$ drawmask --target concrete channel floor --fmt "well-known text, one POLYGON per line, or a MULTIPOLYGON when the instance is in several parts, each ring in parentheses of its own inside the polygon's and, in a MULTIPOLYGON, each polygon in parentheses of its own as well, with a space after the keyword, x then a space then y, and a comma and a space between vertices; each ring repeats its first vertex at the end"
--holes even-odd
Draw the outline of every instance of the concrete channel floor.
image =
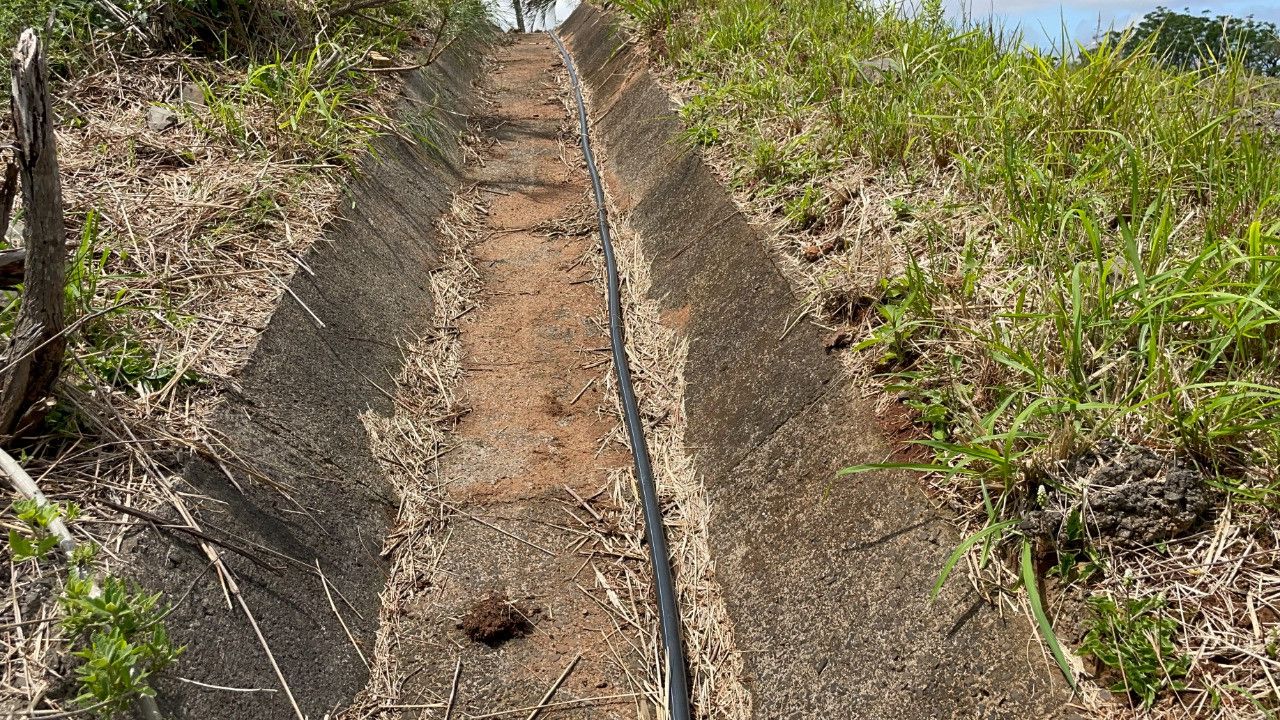
MULTIPOLYGON (((602 330, 604 299, 595 282, 594 233, 564 236, 549 229, 577 213, 595 217, 585 200, 588 184, 573 135, 561 135, 567 120, 556 75, 564 68, 549 36, 524 35, 497 48, 487 85, 490 115, 475 118, 483 136, 465 182, 477 186, 490 209, 471 254, 482 281, 477 304, 459 323, 464 373, 459 395, 469 411, 454 430, 455 449, 441 459, 445 500, 456 508, 443 532, 449 537, 432 580, 434 590, 410 613, 418 619, 415 636, 401 639, 406 658, 423 669, 411 678, 403 696, 409 702, 435 703, 453 694, 453 674, 460 666, 454 713, 472 716, 535 706, 571 662, 575 666, 555 692, 555 702, 626 695, 626 660, 609 645, 614 623, 585 589, 595 585, 580 539, 592 518, 568 490, 602 508, 610 469, 630 464, 630 457, 605 441, 616 423, 599 411, 605 399, 608 335, 602 330), (533 631, 492 648, 465 637, 458 621, 491 593, 504 595, 531 616, 533 631)), ((557 708, 552 718, 635 718, 634 697, 591 701, 578 709, 557 708)))

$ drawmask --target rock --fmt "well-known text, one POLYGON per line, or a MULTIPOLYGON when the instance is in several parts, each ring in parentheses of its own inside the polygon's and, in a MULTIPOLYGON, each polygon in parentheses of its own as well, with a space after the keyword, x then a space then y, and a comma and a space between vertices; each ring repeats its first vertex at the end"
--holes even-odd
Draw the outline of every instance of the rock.
POLYGON ((152 130, 158 132, 162 132, 177 126, 179 120, 178 114, 168 107, 160 106, 152 106, 147 110, 146 117, 146 124, 152 130))
POLYGON ((206 104, 204 92, 202 88, 199 84, 192 82, 183 82, 178 89, 178 96, 181 102, 185 105, 202 107, 206 104))
POLYGON ((23 245, 23 238, 25 226, 23 220, 16 218, 11 218, 10 224, 6 236, 1 240, 9 247, 19 247, 23 245))
POLYGON ((843 349, 851 346, 854 339, 852 333, 845 331, 837 331, 828 336, 824 344, 824 348, 828 354, 835 350, 843 349))
POLYGON ((386 68, 393 67, 395 63, 394 59, 376 51, 370 50, 368 54, 368 58, 373 68, 386 68))
POLYGON ((863 80, 873 85, 878 85, 885 81, 887 75, 900 75, 903 71, 903 65, 900 60, 888 57, 881 57, 871 59, 858 63, 858 72, 863 80))

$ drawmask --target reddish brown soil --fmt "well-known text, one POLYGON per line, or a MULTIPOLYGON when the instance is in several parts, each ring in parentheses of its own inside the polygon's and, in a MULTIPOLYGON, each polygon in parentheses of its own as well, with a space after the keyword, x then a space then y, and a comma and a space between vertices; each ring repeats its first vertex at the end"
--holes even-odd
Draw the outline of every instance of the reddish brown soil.
POLYGON ((580 708, 558 708, 542 713, 547 718, 635 718, 635 700, 626 697, 632 650, 595 594, 591 529, 607 530, 565 490, 567 486, 601 512, 610 470, 630 464, 629 457, 614 446, 603 449, 616 421, 603 414, 608 338, 601 327, 606 304, 598 287, 581 279, 593 276, 596 236, 552 233, 552 225, 593 211, 583 201, 588 185, 573 138, 560 136, 568 121, 556 76, 562 67, 549 37, 530 34, 499 49, 489 83, 492 116, 483 119, 485 142, 468 179, 482 190, 489 204, 486 230, 470 252, 481 279, 480 303, 458 323, 465 375, 458 393, 470 411, 454 430, 453 449, 440 460, 447 500, 455 510, 439 534, 446 549, 426 579, 434 589, 410 614, 420 619, 418 635, 402 639, 404 661, 423 668, 408 684, 403 699, 409 703, 437 703, 451 694, 454 671, 461 662, 454 716, 481 715, 534 706, 569 664, 577 662, 555 694, 554 701, 615 696, 580 708), (510 610, 536 606, 542 610, 533 623, 513 628, 510 610))
POLYGON ((590 275, 594 237, 550 237, 545 228, 586 208, 580 202, 588 187, 573 144, 562 145, 557 136, 566 116, 552 86, 551 70, 560 66, 548 40, 538 36, 504 49, 504 60, 493 79, 502 125, 491 131, 498 144, 490 149, 475 179, 492 192, 488 223, 494 233, 474 249, 473 260, 483 273, 484 306, 461 323, 465 367, 469 370, 463 397, 472 411, 458 429, 471 473, 454 491, 467 500, 530 498, 567 484, 581 494, 591 494, 602 486, 605 468, 619 464, 617 455, 597 458, 601 440, 614 424, 596 412, 604 385, 598 379, 611 369, 605 348, 609 342, 598 324, 604 301, 595 285, 575 281, 590 275), (598 380, 575 402, 574 397, 594 379, 598 380))
POLYGON ((541 611, 526 604, 514 602, 506 596, 495 593, 486 597, 474 605, 462 619, 458 627, 473 641, 482 643, 495 648, 510 639, 528 635, 534 631, 533 620, 541 611))

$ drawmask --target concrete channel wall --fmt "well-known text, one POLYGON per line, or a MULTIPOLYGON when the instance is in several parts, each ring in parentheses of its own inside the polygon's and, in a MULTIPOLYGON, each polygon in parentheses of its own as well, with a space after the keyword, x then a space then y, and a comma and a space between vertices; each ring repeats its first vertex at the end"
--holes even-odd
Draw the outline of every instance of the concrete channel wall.
MULTIPOLYGON (((481 47, 465 49, 458 44, 427 69, 408 74, 401 111, 419 127, 431 127, 431 142, 421 143, 394 136, 381 137, 349 187, 341 214, 305 257, 252 356, 213 423, 227 445, 267 478, 197 458, 188 463, 183 476, 201 498, 189 499, 206 530, 255 554, 268 568, 229 552, 223 552, 303 712, 318 719, 345 705, 367 684, 368 672, 334 614, 312 563, 319 562, 351 632, 367 652, 372 649, 388 567, 379 554, 398 504, 370 449, 359 415, 370 408, 390 415, 393 380, 403 364, 402 345, 427 331, 433 308, 427 273, 438 265, 435 224, 460 184, 462 159, 458 139, 475 99, 472 84, 480 68, 481 47)), ((171 602, 185 597, 167 623, 177 643, 187 645, 177 673, 195 681, 242 688, 269 688, 267 692, 229 692, 163 678, 157 685, 162 712, 172 718, 287 718, 295 715, 239 606, 228 610, 217 577, 191 538, 146 530, 134 539, 148 587, 164 590, 171 602)))
POLYGON ((1024 617, 1001 618, 956 575, 936 603, 928 600, 937 572, 958 538, 912 478, 890 473, 837 480, 839 467, 886 458, 892 446, 879 431, 873 408, 845 378, 837 360, 824 351, 822 331, 805 321, 786 333, 799 302, 772 257, 765 238, 741 214, 694 149, 680 139, 681 127, 670 100, 648 71, 646 60, 612 15, 583 4, 561 29, 590 95, 593 141, 601 150, 608 190, 639 234, 652 271, 653 291, 671 325, 688 339, 686 407, 691 448, 712 504, 710 545, 758 718, 1039 718, 1064 716, 1065 686, 1046 663, 1024 617))

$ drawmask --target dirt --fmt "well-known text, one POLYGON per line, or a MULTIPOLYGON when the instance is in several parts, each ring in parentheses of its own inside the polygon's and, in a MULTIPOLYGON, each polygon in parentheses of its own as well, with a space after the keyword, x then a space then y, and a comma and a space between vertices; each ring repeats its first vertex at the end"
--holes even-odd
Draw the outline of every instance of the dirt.
POLYGON ((1030 513, 1023 525, 1024 530, 1049 539, 1059 546, 1078 545, 1087 538, 1094 543, 1104 541, 1130 547, 1170 540, 1186 534, 1208 520, 1215 504, 1204 474, 1175 455, 1124 443, 1114 439, 1105 439, 1049 473, 1045 487, 1044 508, 1030 513), (1072 520, 1082 523, 1078 530, 1073 529, 1072 520))
POLYGON ((534 631, 533 618, 541 613, 541 609, 524 603, 515 602, 505 595, 493 594, 474 604, 457 626, 473 641, 482 643, 492 648, 496 648, 508 640, 529 635, 534 631))
MULTIPOLYGON (((601 290, 593 283, 598 237, 572 230, 594 214, 582 201, 588 185, 569 127, 557 75, 563 69, 551 40, 545 35, 518 36, 498 50, 487 83, 491 110, 481 119, 480 163, 472 164, 466 181, 479 189, 489 205, 485 228, 470 253, 480 276, 479 305, 458 322, 464 374, 458 394, 468 411, 452 432, 452 450, 440 459, 449 513, 446 527, 438 531, 446 544, 427 579, 433 589, 409 609, 414 629, 400 639, 404 662, 420 668, 405 685, 401 702, 430 704, 451 696, 457 667, 456 717, 534 707, 567 666, 574 667, 555 692, 555 702, 626 693, 633 661, 595 587, 593 532, 604 528, 591 511, 608 518, 606 503, 600 497, 612 471, 629 465, 631 458, 610 440, 617 422, 600 411, 605 402, 608 338, 602 329, 605 305, 601 290)), ((548 711, 544 716, 562 718, 634 718, 636 701, 629 696, 548 711)))

